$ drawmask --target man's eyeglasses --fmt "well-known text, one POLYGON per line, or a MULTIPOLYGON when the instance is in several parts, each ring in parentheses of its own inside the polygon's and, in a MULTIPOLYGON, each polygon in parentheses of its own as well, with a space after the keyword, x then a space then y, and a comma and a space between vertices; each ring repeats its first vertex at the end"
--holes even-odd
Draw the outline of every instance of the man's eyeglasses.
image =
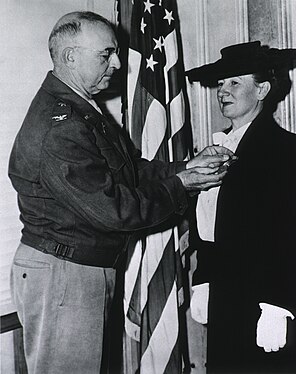
POLYGON ((96 53, 97 55, 98 56, 102 58, 107 62, 111 61, 110 60, 114 53, 115 54, 119 57, 120 49, 119 47, 115 48, 108 48, 103 51, 82 46, 75 46, 72 48, 76 48, 85 49, 96 53))

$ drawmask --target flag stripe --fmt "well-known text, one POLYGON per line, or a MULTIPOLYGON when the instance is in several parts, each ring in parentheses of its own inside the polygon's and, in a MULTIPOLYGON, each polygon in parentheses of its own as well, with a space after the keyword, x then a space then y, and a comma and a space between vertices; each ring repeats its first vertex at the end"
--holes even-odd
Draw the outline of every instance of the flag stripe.
POLYGON ((177 95, 175 96, 170 105, 170 118, 171 130, 172 136, 173 136, 183 128, 184 124, 185 116, 183 112, 180 109, 184 107, 184 99, 182 91, 177 95))
POLYGON ((172 235, 172 230, 170 229, 164 232, 151 235, 147 237, 146 244, 150 250, 145 252, 143 256, 142 265, 141 282, 145 282, 142 287, 142 290, 146 290, 141 294, 141 312, 142 312, 146 304, 148 296, 148 288, 146 288, 144 284, 149 285, 151 280, 157 269, 159 265, 162 260, 163 250, 168 245, 172 235))
POLYGON ((154 99, 154 98, 146 89, 142 87, 138 80, 135 90, 135 96, 137 99, 133 101, 132 110, 132 114, 130 126, 130 130, 131 136, 137 148, 141 150, 142 144, 142 133, 144 125, 145 125, 146 115, 150 105, 154 99), (137 126, 132 126, 133 122, 137 124, 137 126))
POLYGON ((149 345, 142 357, 140 370, 141 374, 163 373, 168 363, 178 337, 178 312, 176 308, 176 285, 174 284, 169 295, 165 306, 163 310, 162 317, 159 321, 155 329, 155 334, 152 335, 149 341, 149 345), (165 344, 160 344, 160 342, 165 342, 165 344))
POLYGON ((178 51, 177 46, 176 33, 175 29, 165 37, 164 42, 164 46, 166 58, 166 63, 165 68, 168 72, 178 61, 178 51))
POLYGON ((171 355, 168 361, 165 369, 163 373, 164 374, 183 373, 181 363, 179 359, 178 359, 180 356, 180 350, 178 342, 178 340, 172 350, 171 355))
POLYGON ((181 89, 182 85, 182 79, 183 79, 182 75, 180 75, 179 71, 179 67, 178 65, 174 65, 168 70, 167 75, 168 84, 169 90, 169 95, 167 101, 168 104, 170 102, 183 90, 181 89))
POLYGON ((137 281, 138 273, 141 265, 142 253, 142 245, 141 241, 138 241, 135 246, 133 250, 133 254, 128 262, 128 266, 126 270, 129 275, 129 278, 128 287, 125 288, 124 299, 124 312, 127 313, 131 300, 134 287, 137 281))
POLYGON ((142 151, 143 157, 150 160, 154 158, 158 150, 161 143, 165 136, 167 126, 166 113, 165 109, 155 98, 150 105, 147 111, 145 124, 142 133, 142 151))
MULTIPOLYGON (((135 94, 136 86, 138 82, 138 78, 140 70, 141 60, 142 57, 140 53, 132 49, 129 49, 129 67, 127 83, 128 97, 128 101, 129 103, 133 103, 136 96, 135 94)), ((132 117, 132 105, 128 105, 128 119, 129 121, 132 117)))
MULTIPOLYGON (((171 236, 169 241, 163 252, 162 257, 156 272, 155 272, 151 281, 148 285, 149 299, 157 301, 153 307, 153 313, 151 313, 149 304, 148 302, 142 312, 143 318, 143 324, 146 325, 141 335, 142 341, 142 350, 144 351, 147 347, 149 340, 154 333, 155 328, 159 322, 159 320, 163 318, 162 314, 167 302, 167 298, 169 295, 173 286, 174 286, 176 270, 175 263, 175 257, 174 238, 171 230, 171 236)), ((147 252, 152 251, 153 247, 147 248, 147 252)), ((161 250, 161 247, 157 247, 161 250)))

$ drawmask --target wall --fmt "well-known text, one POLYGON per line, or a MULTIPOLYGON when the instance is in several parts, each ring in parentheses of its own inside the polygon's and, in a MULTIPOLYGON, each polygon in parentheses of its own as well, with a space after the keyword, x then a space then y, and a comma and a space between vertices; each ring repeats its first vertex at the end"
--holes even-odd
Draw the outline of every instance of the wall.
MULTIPOLYGON (((272 0, 268 1, 264 0, 249 0, 248 7, 249 28, 250 40, 261 40, 263 44, 278 48, 296 48, 296 0, 272 0)), ((296 133, 295 110, 296 87, 294 83, 290 93, 284 102, 281 102, 275 115, 276 120, 286 129, 296 133)), ((296 83, 296 68, 290 74, 292 81, 296 83)))

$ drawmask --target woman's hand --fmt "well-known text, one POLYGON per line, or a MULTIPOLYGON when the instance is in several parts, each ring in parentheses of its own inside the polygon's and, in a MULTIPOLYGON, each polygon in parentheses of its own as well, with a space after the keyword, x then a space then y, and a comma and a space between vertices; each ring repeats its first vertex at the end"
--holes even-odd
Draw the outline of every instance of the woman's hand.
POLYGON ((265 352, 275 352, 284 347, 286 343, 287 323, 287 317, 294 319, 293 314, 287 310, 279 307, 264 303, 260 303, 259 305, 262 310, 262 312, 257 324, 257 337, 256 342, 258 346, 263 348, 265 352))
POLYGON ((205 284, 196 285, 192 287, 193 293, 192 298, 191 296, 190 309, 192 318, 199 323, 204 324, 208 323, 208 311, 209 289, 209 283, 203 283, 205 284))

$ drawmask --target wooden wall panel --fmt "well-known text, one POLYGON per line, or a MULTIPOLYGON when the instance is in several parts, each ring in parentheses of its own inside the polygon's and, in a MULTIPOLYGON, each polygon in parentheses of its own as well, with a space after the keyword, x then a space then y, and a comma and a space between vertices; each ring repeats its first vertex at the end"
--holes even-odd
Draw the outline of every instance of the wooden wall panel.
MULTIPOLYGON (((248 8, 249 30, 250 40, 260 40, 262 43, 271 47, 282 48, 296 48, 295 40, 296 30, 296 21, 295 17, 296 13, 296 4, 295 0, 248 0, 248 8)), ((278 123, 284 128, 295 133, 296 129, 295 120, 295 92, 296 76, 295 71, 291 71, 291 78, 294 83, 290 93, 283 102, 280 103, 276 112, 275 117, 278 123)))

